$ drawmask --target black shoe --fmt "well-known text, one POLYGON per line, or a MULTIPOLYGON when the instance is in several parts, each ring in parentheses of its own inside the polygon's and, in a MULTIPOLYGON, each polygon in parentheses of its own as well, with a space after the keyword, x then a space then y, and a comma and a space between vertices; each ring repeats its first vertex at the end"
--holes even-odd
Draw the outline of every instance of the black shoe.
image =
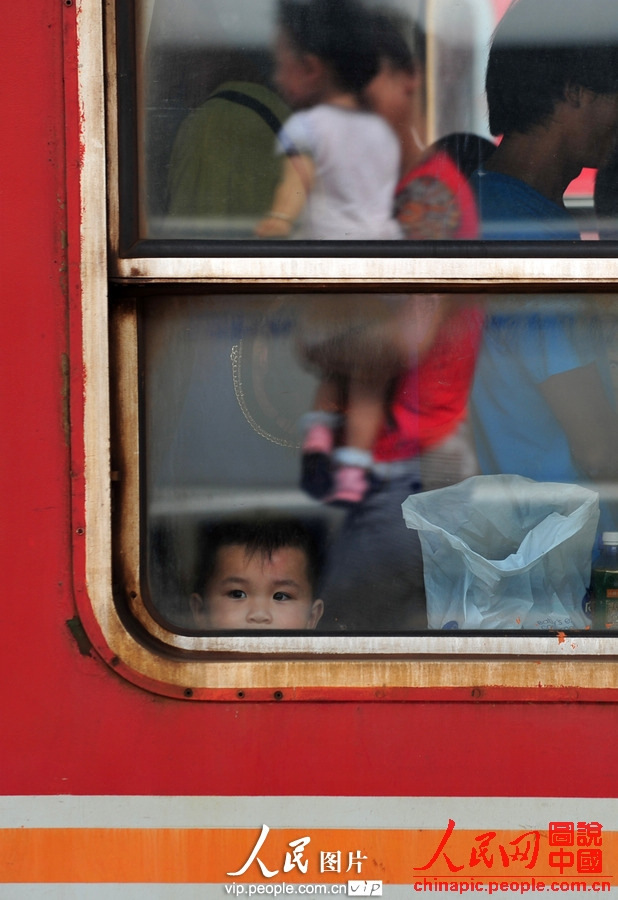
POLYGON ((328 454, 316 452, 302 454, 301 461, 301 473, 300 486, 308 495, 315 499, 320 500, 332 492, 334 484, 331 459, 328 454))

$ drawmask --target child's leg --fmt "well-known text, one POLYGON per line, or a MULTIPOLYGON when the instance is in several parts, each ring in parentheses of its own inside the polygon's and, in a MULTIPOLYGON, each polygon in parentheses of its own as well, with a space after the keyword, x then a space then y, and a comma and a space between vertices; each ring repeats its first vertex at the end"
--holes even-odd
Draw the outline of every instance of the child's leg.
POLYGON ((385 377, 383 372, 376 372, 372 380, 352 378, 349 383, 348 394, 348 402, 345 426, 345 444, 352 447, 371 452, 383 424, 385 416, 387 392, 391 381, 390 372, 385 377))
POLYGON ((336 464, 334 489, 327 502, 334 503, 357 503, 361 501, 369 489, 369 474, 373 461, 372 451, 384 422, 389 391, 395 379, 405 370, 409 355, 407 348, 403 348, 397 338, 398 317, 392 316, 373 325, 360 329, 352 335, 347 348, 349 371, 347 382, 347 403, 341 445, 333 454, 336 464))
POLYGON ((388 390, 394 379, 406 369, 416 347, 409 347, 417 338, 417 304, 401 301, 397 303, 382 303, 374 312, 373 318, 363 317, 352 309, 347 327, 327 340, 313 344, 300 342, 304 357, 329 377, 322 377, 311 417, 319 410, 329 413, 345 411, 345 422, 341 444, 332 456, 337 464, 334 487, 330 455, 334 445, 331 422, 313 419, 312 428, 303 442, 303 472, 301 484, 310 495, 320 499, 329 494, 327 502, 355 503, 362 499, 369 487, 368 473, 372 463, 372 450, 384 420, 388 390))
POLYGON ((329 498, 329 503, 356 503, 361 501, 369 489, 369 473, 373 460, 372 450, 384 422, 387 394, 391 379, 390 370, 377 372, 372 380, 352 378, 348 386, 348 402, 344 430, 343 446, 339 447, 333 454, 337 466, 333 491, 329 498))
POLYGON ((301 426, 303 433, 301 467, 301 489, 316 499, 322 499, 333 489, 333 481, 331 455, 335 441, 335 432, 341 423, 341 388, 338 380, 331 378, 323 378, 318 387, 314 401, 313 410, 302 417, 301 426))

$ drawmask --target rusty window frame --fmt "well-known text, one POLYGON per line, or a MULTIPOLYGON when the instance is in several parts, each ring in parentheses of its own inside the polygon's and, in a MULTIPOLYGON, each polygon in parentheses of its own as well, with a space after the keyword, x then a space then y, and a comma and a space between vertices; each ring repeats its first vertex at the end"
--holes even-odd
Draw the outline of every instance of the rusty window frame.
MULTIPOLYGON (((80 96, 83 110, 83 164, 81 172, 82 255, 81 268, 84 381, 85 526, 87 597, 77 598, 87 632, 99 653, 114 669, 136 683, 162 693, 199 699, 240 697, 248 689, 266 697, 328 695, 345 699, 367 690, 373 696, 392 696, 392 692, 444 688, 466 689, 483 684, 528 690, 547 689, 581 690, 618 687, 615 638, 487 636, 355 637, 189 637, 173 634, 152 619, 140 601, 138 516, 139 467, 136 333, 135 304, 117 305, 109 322, 110 281, 129 284, 137 294, 145 286, 217 286, 280 290, 290 282, 305 289, 322 285, 364 289, 393 286, 422 289, 488 290, 513 289, 611 289, 618 280, 617 259, 307 259, 119 259, 114 251, 115 181, 114 156, 115 122, 113 66, 107 69, 108 103, 106 130, 102 90, 104 67, 102 7, 94 0, 79 0, 78 11, 80 96), (110 458, 110 376, 123 457, 124 514, 120 525, 113 519, 110 458), (129 574, 123 588, 128 601, 124 605, 113 602, 112 547, 123 555, 129 574), (110 217, 111 246, 107 254, 106 210, 110 217), (107 205, 105 178, 106 162, 110 197, 107 205)), ((109 60, 113 57, 114 40, 113 17, 108 15, 106 26, 109 60)))

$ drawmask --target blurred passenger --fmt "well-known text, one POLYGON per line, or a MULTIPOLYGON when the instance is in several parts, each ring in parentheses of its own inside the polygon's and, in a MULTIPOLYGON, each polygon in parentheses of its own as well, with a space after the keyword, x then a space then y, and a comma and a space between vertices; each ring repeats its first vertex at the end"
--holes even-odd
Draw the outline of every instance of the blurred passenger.
POLYGON ((490 131, 496 136, 503 135, 500 145, 472 180, 480 203, 483 238, 506 240, 580 239, 577 223, 565 208, 563 197, 570 182, 579 175, 583 167, 601 167, 608 159, 614 146, 618 124, 618 8, 613 0, 517 0, 507 11, 496 30, 490 51, 486 79, 490 131))
POLYGON ((279 30, 275 50, 275 79, 285 99, 297 111, 287 122, 279 137, 285 155, 283 176, 270 208, 256 229, 259 237, 287 237, 298 220, 295 237, 316 240, 395 239, 400 237, 400 230, 393 218, 392 199, 398 173, 399 150, 395 136, 382 119, 364 108, 361 92, 378 71, 378 59, 371 32, 371 19, 359 0, 279 0, 279 30))
MULTIPOLYGON (((444 240, 478 238, 478 218, 474 194, 468 184, 471 159, 487 159, 494 148, 490 141, 473 134, 449 135, 426 148, 424 36, 416 23, 393 12, 382 11, 375 13, 373 33, 380 58, 380 72, 365 91, 373 109, 385 117, 398 136, 402 150, 401 177, 396 190, 396 210, 406 238, 444 240)), ((476 461, 467 423, 467 404, 482 327, 482 316, 477 303, 460 297, 455 300, 425 295, 409 299, 408 314, 433 308, 430 353, 427 344, 409 347, 406 372, 400 377, 392 398, 390 417, 396 424, 398 454, 410 457, 420 454, 422 489, 440 488, 476 473, 476 461)), ((388 461, 395 445, 391 427, 390 447, 383 434, 374 446, 375 460, 388 461)))
MULTIPOLYGON (((579 238, 577 226, 563 205, 563 192, 584 166, 602 165, 611 150, 618 122, 618 7, 603 0, 518 0, 507 12, 496 31, 489 58, 486 81, 491 131, 506 136, 476 178, 484 236, 506 239, 579 238)), ((618 420, 613 404, 604 342, 590 302, 565 296, 553 298, 504 298, 494 301, 486 324, 473 393, 474 430, 482 473, 515 473, 541 481, 577 482, 614 480, 618 472, 618 420)))
MULTIPOLYGON (((285 98, 296 110, 278 136, 285 152, 284 176, 274 196, 271 209, 257 227, 259 237, 287 237, 298 220, 294 236, 312 239, 398 239, 402 234, 393 216, 393 197, 399 170, 399 146, 395 135, 382 118, 365 109, 361 93, 379 68, 370 15, 357 0, 306 0, 280 0, 275 78, 285 98)), ((299 344, 301 354, 317 371, 320 382, 312 412, 305 423, 303 487, 314 497, 329 495, 331 502, 358 502, 367 491, 372 444, 382 424, 388 387, 405 364, 406 349, 389 328, 392 312, 403 305, 397 298, 381 298, 361 304, 358 298, 325 296, 312 303, 303 323, 299 344), (348 411, 342 423, 343 438, 335 453, 337 467, 332 475, 330 458, 341 407, 348 411)))
POLYGON ((189 114, 179 128, 171 154, 168 178, 168 213, 187 236, 195 237, 252 235, 253 228, 267 206, 281 176, 282 161, 272 153, 274 140, 289 112, 288 105, 266 85, 264 73, 257 68, 232 59, 227 69, 237 75, 229 76, 214 90, 203 104, 189 114))
POLYGON ((197 630, 242 630, 246 629, 299 630, 314 629, 323 612, 323 601, 316 597, 318 580, 319 556, 317 544, 309 531, 297 520, 254 520, 222 523, 210 530, 205 545, 198 591, 191 596, 190 602, 193 618, 193 627, 197 630))
POLYGON ((398 136, 402 152, 400 177, 396 191, 396 213, 406 237, 413 240, 431 240, 475 239, 478 235, 478 219, 474 194, 468 185, 470 157, 481 161, 487 158, 493 148, 491 142, 472 134, 449 135, 427 148, 424 72, 424 37, 417 25, 401 15, 385 11, 374 14, 373 34, 380 59, 380 70, 365 92, 371 107, 389 122, 398 136))
POLYGON ((603 240, 618 240, 618 147, 602 168, 598 170, 595 181, 594 196, 594 204, 598 225, 599 238, 603 240))
MULTIPOLYGON (((594 191, 594 205, 597 218, 599 238, 603 240, 618 240, 618 147, 603 168, 597 172, 594 191)), ((614 404, 618 406, 618 325, 615 315, 611 315, 616 306, 614 297, 610 307, 611 318, 601 312, 601 320, 603 324, 603 337, 607 350, 613 393, 614 404)))
MULTIPOLYGON (((423 489, 441 487, 477 473, 476 460, 468 430, 467 404, 482 327, 482 316, 476 304, 460 298, 450 304, 444 297, 425 296, 406 297, 405 314, 411 322, 418 321, 415 344, 412 329, 408 330, 406 370, 393 382, 386 418, 372 447, 371 488, 361 502, 350 508, 329 553, 323 592, 327 610, 320 627, 337 630, 397 631, 423 629, 427 627, 421 550, 417 535, 405 527, 400 506, 409 494, 423 489)), ((422 56, 415 55, 406 37, 407 23, 394 15, 380 13, 376 16, 373 31, 381 62, 380 72, 366 91, 374 108, 390 122, 399 137, 402 150, 402 175, 396 201, 404 231, 410 238, 476 238, 477 228, 474 199, 465 179, 445 153, 434 154, 425 148, 422 56)))

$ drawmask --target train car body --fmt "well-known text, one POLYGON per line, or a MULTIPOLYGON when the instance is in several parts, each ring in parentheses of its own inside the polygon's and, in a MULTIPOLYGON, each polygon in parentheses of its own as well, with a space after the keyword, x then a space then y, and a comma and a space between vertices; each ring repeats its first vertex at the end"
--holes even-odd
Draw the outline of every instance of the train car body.
MULTIPOLYGON (((221 650, 215 675, 203 675, 191 647, 168 653, 155 633, 125 632, 99 600, 111 588, 109 422, 108 298, 141 259, 108 271, 105 209, 98 200, 106 175, 101 129, 104 95, 103 72, 103 10, 97 0, 36 0, 7 8, 4 22, 2 175, 3 236, 2 371, 2 554, 4 571, 0 793, 0 898, 204 897, 258 893, 362 892, 405 898, 448 882, 450 892, 508 892, 571 890, 577 880, 595 891, 617 890, 618 830, 616 765, 618 673, 614 656, 583 653, 568 634, 553 638, 560 655, 530 652, 522 659, 512 645, 486 654, 468 649, 454 656, 398 650, 386 660, 356 650, 340 670, 334 653, 261 656, 257 669, 221 650)), ((431 259, 393 261, 397 279, 448 284, 453 268, 431 259)), ((551 275, 552 259, 507 260, 503 280, 520 276, 528 286, 551 275)), ((247 283, 247 259, 208 261, 207 283, 247 283)), ((564 285, 600 283, 595 260, 564 261, 564 285)), ((486 261, 466 259, 455 274, 475 285, 495 278, 486 261)), ((285 260, 280 272, 261 277, 280 291, 295 277, 294 260, 285 260)), ((349 277, 336 267, 302 277, 312 286, 349 277)), ((377 284, 385 267, 369 271, 360 259, 351 279, 377 284)), ((613 259, 603 259, 602 290, 611 289, 618 272, 613 259)), ((185 280, 195 282, 196 259, 185 280)))

